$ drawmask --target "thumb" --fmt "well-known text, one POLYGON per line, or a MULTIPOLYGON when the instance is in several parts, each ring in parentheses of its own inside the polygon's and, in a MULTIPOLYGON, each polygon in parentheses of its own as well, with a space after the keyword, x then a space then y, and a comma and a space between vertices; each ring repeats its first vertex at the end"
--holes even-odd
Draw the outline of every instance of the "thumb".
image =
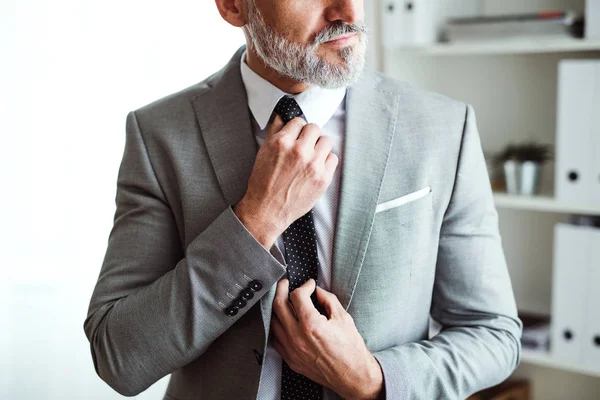
POLYGON ((264 140, 268 140, 271 138, 277 133, 284 127, 284 123, 281 117, 277 114, 275 114, 275 116, 268 129, 266 139, 264 140))
POLYGON ((336 318, 340 317, 345 311, 339 300, 336 295, 318 286, 316 288, 316 296, 319 303, 323 306, 329 317, 329 319, 336 318))

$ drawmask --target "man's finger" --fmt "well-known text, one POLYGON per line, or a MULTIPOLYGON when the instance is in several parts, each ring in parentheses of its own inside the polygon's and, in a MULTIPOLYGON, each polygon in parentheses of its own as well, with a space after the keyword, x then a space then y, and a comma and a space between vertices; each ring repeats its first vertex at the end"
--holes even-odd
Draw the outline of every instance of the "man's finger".
POLYGON ((302 118, 300 117, 296 117, 286 123, 284 127, 280 130, 281 134, 297 140, 301 133, 303 129, 308 123, 302 118))
POLYGON ((305 125, 302 129, 298 137, 298 140, 306 143, 309 148, 314 148, 317 142, 321 136, 321 130, 318 125, 314 124, 315 123, 311 123, 305 125))
POLYGON ((345 312, 346 312, 336 295, 321 288, 317 286, 316 291, 316 295, 318 302, 322 305, 330 319, 339 317, 345 312))
POLYGON ((281 344, 281 342, 275 336, 271 336, 271 343, 272 345, 275 349, 287 363, 289 359, 290 359, 288 351, 287 351, 285 346, 281 344))
POLYGON ((290 300, 292 303, 298 317, 299 321, 306 321, 315 316, 320 316, 319 312, 312 303, 311 296, 315 289, 316 285, 315 280, 311 278, 298 288, 294 289, 290 295, 290 300))
POLYGON ((303 128, 307 123, 303 118, 297 117, 294 118, 287 123, 283 123, 283 121, 279 115, 276 115, 273 121, 270 126, 266 140, 268 140, 281 135, 289 136, 290 140, 297 140, 303 128))
POLYGON ((278 341, 284 345, 287 345, 288 332, 287 332, 285 327, 279 319, 274 313, 271 319, 271 323, 270 330, 271 328, 271 333, 278 341))
POLYGON ((282 278, 277 284, 276 293, 273 302, 273 310, 283 325, 288 327, 288 329, 294 329, 294 326, 297 324, 297 320, 292 309, 288 299, 289 295, 289 280, 286 278, 282 278))
POLYGON ((281 117, 277 114, 275 114, 275 116, 273 120, 269 126, 267 132, 267 136, 265 140, 268 140, 282 129, 285 125, 281 117))

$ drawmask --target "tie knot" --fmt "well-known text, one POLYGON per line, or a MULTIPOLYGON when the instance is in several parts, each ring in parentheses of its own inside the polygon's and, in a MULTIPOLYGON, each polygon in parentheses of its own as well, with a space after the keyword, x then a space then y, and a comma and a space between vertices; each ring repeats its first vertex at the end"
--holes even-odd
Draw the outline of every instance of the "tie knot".
POLYGON ((284 123, 290 122, 290 120, 303 114, 302 110, 294 98, 290 97, 284 96, 279 101, 275 107, 274 111, 283 119, 284 123))

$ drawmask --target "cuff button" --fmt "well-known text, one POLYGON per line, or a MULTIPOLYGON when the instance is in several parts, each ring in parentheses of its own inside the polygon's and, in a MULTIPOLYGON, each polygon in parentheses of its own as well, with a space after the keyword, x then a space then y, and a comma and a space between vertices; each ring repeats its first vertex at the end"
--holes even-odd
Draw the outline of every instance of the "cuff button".
POLYGON ((253 298, 254 296, 254 294, 252 290, 248 288, 246 288, 241 292, 240 297, 244 299, 245 300, 249 300, 253 298))
POLYGON ((263 286, 262 282, 258 280, 254 280, 250 282, 249 287, 252 291, 257 292, 261 290, 263 286))
POLYGON ((241 308, 245 307, 247 303, 246 300, 240 297, 238 298, 236 298, 233 302, 233 306, 235 306, 237 308, 241 308))
POLYGON ((235 316, 238 312, 238 308, 234 306, 229 306, 231 307, 226 308, 225 313, 226 315, 231 317, 235 316))

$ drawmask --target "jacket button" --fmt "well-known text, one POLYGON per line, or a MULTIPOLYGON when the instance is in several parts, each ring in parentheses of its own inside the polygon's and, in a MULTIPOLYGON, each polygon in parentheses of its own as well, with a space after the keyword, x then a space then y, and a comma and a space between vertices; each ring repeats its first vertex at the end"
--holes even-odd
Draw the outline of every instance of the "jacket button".
POLYGON ((252 290, 248 288, 246 288, 241 292, 240 297, 246 300, 249 300, 253 298, 254 294, 252 290))
POLYGON ((235 316, 238 312, 238 308, 234 306, 231 306, 225 309, 225 313, 226 315, 231 317, 235 316))
POLYGON ((247 303, 246 300, 240 297, 237 297, 233 302, 233 306, 238 307, 236 308, 241 308, 245 307, 247 303))
POLYGON ((263 286, 261 281, 257 280, 250 281, 249 288, 255 292, 257 292, 261 290, 263 286))

